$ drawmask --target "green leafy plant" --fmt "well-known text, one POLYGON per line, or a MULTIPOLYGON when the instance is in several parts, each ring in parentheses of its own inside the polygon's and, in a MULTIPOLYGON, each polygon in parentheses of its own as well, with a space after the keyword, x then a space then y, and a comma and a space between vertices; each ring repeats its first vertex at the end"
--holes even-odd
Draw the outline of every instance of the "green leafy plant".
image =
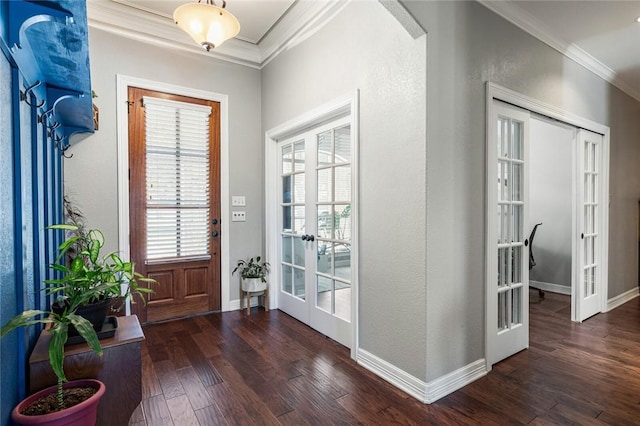
POLYGON ((134 263, 123 261, 115 251, 101 256, 101 251, 104 245, 104 237, 101 231, 94 229, 86 231, 83 227, 75 224, 61 224, 48 227, 49 230, 61 230, 67 232, 69 236, 58 248, 59 254, 54 264, 50 265, 53 270, 58 271, 59 278, 45 280, 45 293, 56 298, 50 311, 36 310, 27 310, 8 321, 0 330, 0 338, 17 328, 39 324, 50 324, 48 331, 51 335, 48 351, 50 364, 58 379, 58 405, 62 408, 62 383, 67 381, 63 368, 64 362, 64 346, 68 339, 69 326, 73 326, 96 354, 102 355, 102 351, 96 331, 88 320, 76 313, 79 307, 107 299, 122 297, 120 308, 129 300, 135 304, 133 295, 137 295, 145 302, 144 295, 154 291, 149 288, 138 283, 152 283, 156 281, 143 276, 134 270, 134 263), (66 258, 71 252, 71 259, 66 258))
POLYGON ((264 261, 261 262, 261 256, 256 256, 255 261, 253 257, 246 261, 242 259, 237 261, 237 265, 234 269, 232 273, 233 274, 238 271, 242 279, 259 278, 262 282, 266 282, 266 276, 270 270, 270 265, 268 262, 264 261))

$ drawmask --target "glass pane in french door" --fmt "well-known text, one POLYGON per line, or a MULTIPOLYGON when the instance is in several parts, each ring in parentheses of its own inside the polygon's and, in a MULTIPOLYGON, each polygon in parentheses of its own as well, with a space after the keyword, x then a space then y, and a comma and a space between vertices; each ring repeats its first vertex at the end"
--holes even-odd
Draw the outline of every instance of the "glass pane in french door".
POLYGON ((305 172, 305 141, 301 140, 282 146, 280 158, 281 164, 281 184, 282 188, 281 201, 282 222, 280 226, 281 250, 280 261, 281 291, 305 300, 305 246, 299 235, 304 232, 306 221, 306 210, 305 199, 306 195, 305 172))
POLYGON ((598 235, 598 202, 597 195, 598 181, 599 175, 597 166, 599 161, 598 156, 597 142, 591 140, 588 137, 584 142, 583 148, 584 166, 584 184, 583 191, 584 195, 583 216, 583 223, 584 235, 583 242, 584 246, 583 251, 583 268, 584 272, 583 295, 584 298, 595 295, 597 286, 596 280, 598 265, 597 241, 598 235))
POLYGON ((498 264, 497 273, 497 323, 498 331, 504 331, 522 323, 524 306, 522 302, 523 290, 523 257, 525 252, 524 239, 524 181, 523 177, 524 169, 524 150, 523 123, 507 117, 499 117, 497 124, 498 167, 497 172, 497 234, 497 258, 498 264))
POLYGON ((317 218, 317 264, 315 277, 316 297, 316 307, 349 323, 351 316, 351 186, 351 127, 347 125, 326 131, 317 135, 317 204, 316 208, 317 218))

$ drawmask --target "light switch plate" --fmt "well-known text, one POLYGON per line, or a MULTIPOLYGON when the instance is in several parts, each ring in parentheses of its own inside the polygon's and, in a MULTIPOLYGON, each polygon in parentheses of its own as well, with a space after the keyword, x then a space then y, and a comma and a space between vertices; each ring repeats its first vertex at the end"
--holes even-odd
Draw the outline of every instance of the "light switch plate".
POLYGON ((244 211, 232 211, 232 219, 231 217, 232 222, 242 222, 246 221, 246 212, 244 211))
POLYGON ((232 198, 231 202, 232 206, 244 206, 246 205, 246 201, 245 196, 232 196, 232 198))

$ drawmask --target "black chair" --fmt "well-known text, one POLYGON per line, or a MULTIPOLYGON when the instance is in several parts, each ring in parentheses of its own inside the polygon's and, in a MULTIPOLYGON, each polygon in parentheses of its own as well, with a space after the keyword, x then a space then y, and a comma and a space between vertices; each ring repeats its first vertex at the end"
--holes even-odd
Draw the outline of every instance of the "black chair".
MULTIPOLYGON (((533 243, 534 239, 538 226, 542 225, 542 223, 537 223, 534 227, 529 237, 529 270, 533 269, 536 265, 536 264, 533 252, 533 243)), ((538 290, 539 298, 543 300, 545 296, 545 292, 540 289, 533 287, 529 287, 538 290)))

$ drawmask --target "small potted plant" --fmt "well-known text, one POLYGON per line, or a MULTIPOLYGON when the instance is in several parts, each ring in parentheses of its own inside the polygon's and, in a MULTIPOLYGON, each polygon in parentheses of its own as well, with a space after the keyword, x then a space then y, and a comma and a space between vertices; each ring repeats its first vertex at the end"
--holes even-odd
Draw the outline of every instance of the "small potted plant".
MULTIPOLYGON (((134 271, 134 263, 123 261, 116 252, 100 255, 105 241, 101 231, 94 229, 88 231, 76 224, 62 224, 48 227, 49 230, 62 230, 70 235, 58 248, 59 254, 55 264, 49 266, 61 276, 55 279, 45 280, 45 293, 57 297, 50 311, 34 310, 27 310, 8 321, 0 330, 0 338, 19 327, 29 326, 40 323, 48 325, 47 331, 52 335, 48 350, 50 364, 58 379, 58 385, 42 391, 26 399, 14 409, 13 415, 14 421, 23 424, 57 424, 55 417, 68 417, 70 410, 89 417, 87 425, 95 424, 97 400, 92 413, 78 408, 85 402, 67 409, 65 400, 66 389, 70 387, 63 369, 64 361, 64 346, 68 339, 71 328, 76 331, 96 354, 103 355, 96 330, 100 331, 109 308, 114 309, 113 303, 117 300, 116 310, 124 305, 127 299, 133 302, 133 295, 143 296, 154 291, 138 282, 156 282, 134 271), (25 416, 20 412, 25 410, 27 403, 33 403, 36 395, 44 396, 56 392, 57 409, 55 413, 25 416), (82 310, 95 311, 95 305, 100 305, 97 324, 93 324, 83 315, 82 310), (71 253, 71 258, 65 262, 57 263, 71 253), (47 422, 53 418, 54 423, 47 422)), ((81 385, 97 388, 96 395, 101 396, 104 392, 104 384, 95 380, 81 385)))
POLYGON ((266 275, 270 272, 270 264, 265 261, 261 261, 261 257, 258 256, 254 259, 253 257, 246 261, 242 259, 238 260, 237 264, 232 273, 232 274, 238 271, 242 281, 241 287, 243 292, 257 292, 265 290, 267 287, 266 275))

